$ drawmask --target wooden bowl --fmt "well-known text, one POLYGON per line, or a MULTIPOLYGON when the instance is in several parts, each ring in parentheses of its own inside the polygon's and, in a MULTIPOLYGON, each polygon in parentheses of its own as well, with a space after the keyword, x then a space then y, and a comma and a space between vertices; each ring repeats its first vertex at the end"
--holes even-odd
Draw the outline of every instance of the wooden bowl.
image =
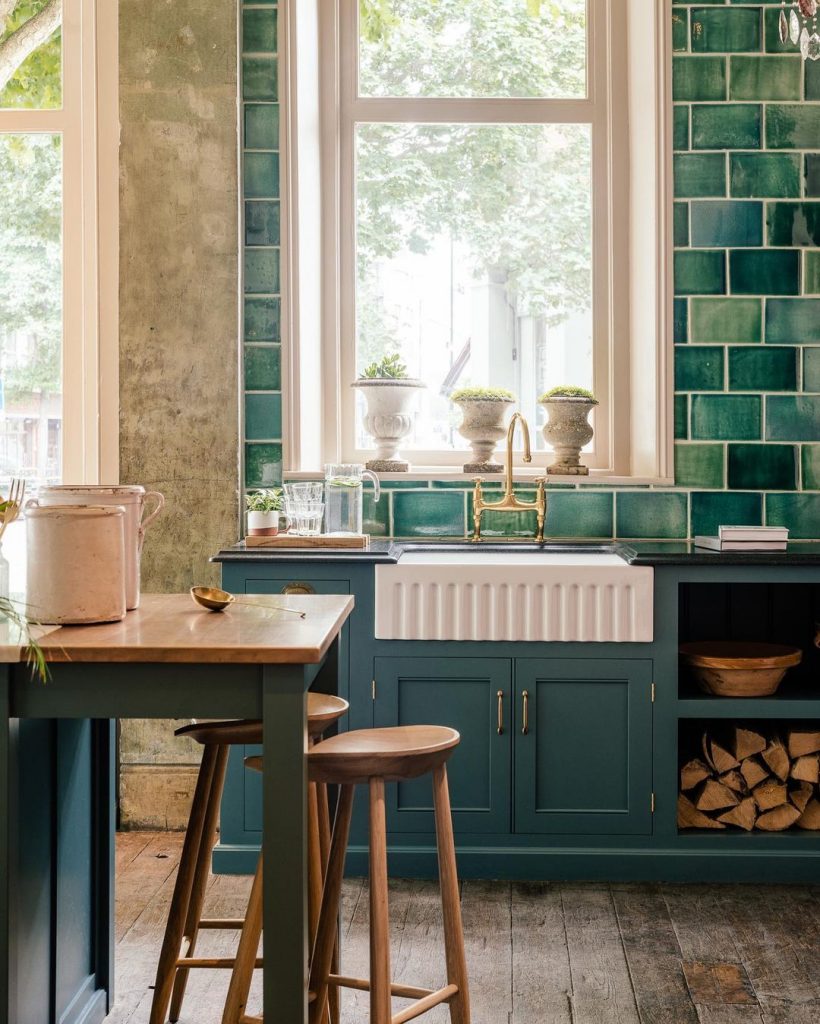
POLYGON ((737 641, 704 641, 680 645, 680 653, 685 664, 690 667, 699 686, 703 691, 725 697, 766 697, 775 693, 789 668, 799 664, 802 659, 802 651, 796 647, 766 643, 737 641))

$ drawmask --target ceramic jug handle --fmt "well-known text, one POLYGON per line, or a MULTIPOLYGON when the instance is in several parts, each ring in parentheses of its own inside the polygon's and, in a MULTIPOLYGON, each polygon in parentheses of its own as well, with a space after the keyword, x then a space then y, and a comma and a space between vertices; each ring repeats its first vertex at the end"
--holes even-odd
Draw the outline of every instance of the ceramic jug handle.
POLYGON ((139 529, 140 544, 144 538, 145 531, 163 509, 165 502, 164 495, 159 492, 152 491, 145 493, 143 501, 143 510, 146 502, 150 499, 156 500, 156 507, 146 518, 141 521, 139 529))
POLYGON ((373 483, 374 489, 374 503, 379 501, 381 491, 379 478, 375 473, 369 470, 362 470, 362 478, 370 479, 373 483))

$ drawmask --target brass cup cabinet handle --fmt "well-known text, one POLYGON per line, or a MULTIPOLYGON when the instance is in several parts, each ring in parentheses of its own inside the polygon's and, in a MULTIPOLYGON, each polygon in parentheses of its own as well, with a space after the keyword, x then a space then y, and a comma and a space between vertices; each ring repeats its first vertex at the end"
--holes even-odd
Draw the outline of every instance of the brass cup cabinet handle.
POLYGON ((526 736, 529 732, 529 694, 527 690, 524 690, 522 694, 522 734, 526 736))
POLYGON ((497 734, 502 735, 504 730, 503 727, 503 691, 498 689, 497 694, 497 734))

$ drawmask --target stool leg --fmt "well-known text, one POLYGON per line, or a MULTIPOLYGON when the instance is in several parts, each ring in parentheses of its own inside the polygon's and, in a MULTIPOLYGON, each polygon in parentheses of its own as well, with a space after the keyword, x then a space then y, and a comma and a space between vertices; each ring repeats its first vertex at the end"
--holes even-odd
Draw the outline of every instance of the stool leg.
MULTIPOLYGON (((217 748, 217 754, 204 819, 195 872, 184 930, 183 942, 187 939, 183 956, 192 956, 196 946, 207 884, 210 872, 211 858, 217 835, 217 825, 229 751, 229 746, 222 745, 217 748)), ((172 1024, 176 1024, 180 1017, 190 968, 180 967, 176 972, 169 1017, 172 1024)))
MULTIPOLYGON (((331 833, 328 794, 327 784, 322 783, 316 783, 319 823, 319 833, 323 872, 327 871, 331 839, 331 833)), ((340 1024, 340 990, 334 986, 329 989, 328 997, 329 1001, 330 1024, 340 1024)), ((331 964, 331 971, 334 975, 339 973, 339 944, 337 936, 331 964)))
POLYGON ((319 1024, 328 992, 328 979, 338 932, 337 924, 346 852, 351 818, 354 789, 353 785, 342 785, 340 789, 338 806, 325 881, 319 925, 310 966, 310 989, 316 997, 310 1008, 310 1024, 319 1024))
MULTIPOLYGON (((320 833, 320 818, 317 787, 315 783, 310 783, 308 789, 308 908, 309 932, 312 947, 317 933, 322 899, 325 868, 322 855, 320 833)), ((329 1017, 326 1005, 322 1015, 322 1024, 329 1024, 329 1017)))
POLYGON ((449 1003, 452 1024, 470 1024, 470 1006, 455 850, 446 766, 442 765, 433 770, 433 788, 437 845, 443 916, 448 984, 457 985, 459 990, 449 1003))
POLYGON ((217 745, 207 744, 204 749, 182 851, 157 970, 149 1024, 165 1024, 167 1008, 171 997, 176 971, 176 964, 180 954, 185 921, 187 916, 205 818, 217 757, 217 745))
POLYGON ((369 844, 370 876, 370 1024, 390 1024, 392 1015, 390 963, 390 950, 386 832, 385 793, 384 778, 374 776, 370 781, 370 840, 369 844))
POLYGON ((258 953, 263 921, 263 860, 260 854, 244 921, 223 1013, 222 1024, 240 1024, 246 1012, 247 1003, 258 953))

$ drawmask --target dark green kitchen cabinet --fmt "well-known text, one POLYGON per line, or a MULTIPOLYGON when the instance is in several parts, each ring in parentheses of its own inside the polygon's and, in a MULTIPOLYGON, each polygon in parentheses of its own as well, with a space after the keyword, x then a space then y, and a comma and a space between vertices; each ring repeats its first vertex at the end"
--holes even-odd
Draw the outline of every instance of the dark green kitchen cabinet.
POLYGON ((652 662, 648 660, 522 658, 515 661, 516 732, 514 745, 515 775, 515 833, 650 835, 652 826, 652 662))
MULTIPOLYGON (((462 741, 447 765, 454 824, 457 833, 508 833, 511 819, 511 697, 512 663, 508 658, 376 657, 375 666, 374 726, 381 727, 432 723, 457 729, 462 741)), ((434 833, 432 794, 429 776, 388 787, 388 827, 391 832, 434 833)))

